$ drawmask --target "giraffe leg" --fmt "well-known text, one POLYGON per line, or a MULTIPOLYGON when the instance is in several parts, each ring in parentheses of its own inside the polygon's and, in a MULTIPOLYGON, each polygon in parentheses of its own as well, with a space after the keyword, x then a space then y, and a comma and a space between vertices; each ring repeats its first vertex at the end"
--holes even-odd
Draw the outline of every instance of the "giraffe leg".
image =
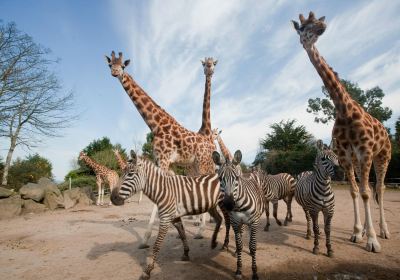
POLYGON ((217 244, 217 241, 216 241, 220 227, 222 222, 222 218, 220 214, 218 212, 217 208, 213 207, 215 208, 210 209, 209 212, 210 216, 213 217, 216 223, 214 231, 212 237, 211 247, 212 249, 216 248, 217 244))
POLYGON ((324 228, 326 239, 327 256, 332 257, 334 256, 332 248, 330 236, 331 228, 331 222, 333 214, 334 213, 329 213, 329 212, 326 208, 323 213, 324 215, 324 228))
POLYGON ((190 260, 189 255, 189 249, 187 240, 183 224, 181 219, 180 217, 175 219, 172 222, 179 234, 181 240, 182 240, 184 251, 184 253, 181 259, 183 261, 188 261, 190 260))
POLYGON ((363 201, 365 213, 367 242, 366 250, 370 252, 381 252, 381 246, 378 241, 376 235, 373 225, 370 207, 370 201, 371 193, 368 181, 369 177, 369 172, 372 164, 372 160, 366 156, 361 162, 360 160, 361 166, 361 171, 362 173, 360 186, 360 190, 363 201))
POLYGON ((377 201, 379 206, 380 216, 380 237, 384 239, 389 239, 390 235, 385 218, 383 202, 384 193, 385 189, 384 180, 387 169, 389 162, 388 156, 384 157, 385 156, 378 155, 374 160, 374 167, 376 175, 376 184, 375 189, 377 201))
POLYGON ((250 235, 249 246, 250 254, 252 258, 252 280, 258 280, 259 278, 257 274, 256 254, 257 241, 256 236, 257 235, 258 223, 254 223, 250 225, 250 235))
POLYGON ((101 179, 100 177, 96 177, 96 182, 98 189, 98 195, 96 205, 100 205, 101 197, 101 186, 102 184, 101 179))
POLYGON ((140 279, 142 280, 146 280, 150 278, 150 274, 151 272, 154 268, 155 262, 156 260, 161 247, 161 245, 165 237, 168 230, 170 224, 170 220, 168 219, 164 219, 160 217, 160 223, 158 235, 153 247, 152 257, 147 259, 147 264, 140 279))
POLYGON ((153 225, 155 220, 155 217, 157 213, 158 208, 156 204, 154 204, 153 208, 149 222, 147 229, 143 238, 142 244, 139 245, 139 249, 142 249, 149 248, 148 242, 151 236, 152 232, 153 225))
POLYGON ((319 233, 318 216, 319 212, 317 211, 312 211, 311 210, 310 215, 312 219, 313 224, 314 240, 314 244, 313 253, 317 255, 319 252, 319 233))
POLYGON ((236 246, 237 268, 235 275, 235 278, 238 279, 242 279, 242 275, 241 271, 242 267, 242 261, 241 257, 243 244, 242 243, 242 238, 241 234, 242 226, 235 223, 232 225, 235 235, 236 246))
POLYGON ((267 199, 265 202, 265 208, 266 222, 266 226, 264 227, 264 231, 269 231, 270 222, 269 215, 269 202, 267 199))
POLYGON ((282 224, 280 220, 279 220, 277 216, 278 208, 278 200, 274 200, 276 201, 273 201, 273 215, 275 219, 277 224, 280 226, 282 226, 282 224))

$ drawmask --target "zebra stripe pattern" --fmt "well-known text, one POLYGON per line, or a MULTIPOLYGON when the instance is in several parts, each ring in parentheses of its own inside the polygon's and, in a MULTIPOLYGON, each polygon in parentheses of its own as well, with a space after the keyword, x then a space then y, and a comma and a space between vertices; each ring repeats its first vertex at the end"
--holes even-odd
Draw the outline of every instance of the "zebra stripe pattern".
MULTIPOLYGON (((156 240, 153 247, 153 253, 152 258, 145 268, 142 279, 148 279, 153 268, 162 243, 165 236, 171 223, 175 226, 183 243, 184 252, 181 260, 189 260, 189 249, 181 217, 188 215, 195 215, 207 212, 215 219, 216 224, 212 239, 211 247, 215 248, 217 244, 216 240, 222 219, 217 210, 217 206, 221 202, 222 196, 220 192, 220 186, 217 174, 192 177, 181 176, 177 175, 173 176, 167 174, 160 168, 151 162, 145 159, 136 157, 135 153, 131 150, 131 158, 128 162, 126 170, 122 177, 120 185, 112 191, 111 200, 114 205, 123 205, 124 201, 137 192, 142 190, 145 195, 158 206, 159 217, 160 221, 159 230, 156 240)), ((229 228, 229 218, 225 210, 221 209, 224 214, 226 227, 229 228)))
POLYGON ((277 224, 280 226, 282 225, 281 221, 277 218, 278 206, 278 201, 283 199, 287 206, 287 213, 284 222, 285 227, 291 221, 293 216, 291 209, 292 197, 293 199, 296 183, 296 181, 294 177, 287 173, 281 173, 274 175, 267 174, 267 173, 259 168, 253 172, 253 174, 257 174, 261 182, 260 182, 263 190, 266 201, 265 209, 265 213, 267 221, 264 231, 268 231, 270 226, 269 213, 269 202, 273 203, 273 216, 275 219, 277 224))
POLYGON ((243 224, 249 225, 250 235, 250 240, 249 244, 250 254, 252 258, 252 279, 258 279, 257 273, 256 256, 256 238, 259 221, 264 209, 264 199, 262 190, 258 180, 253 176, 246 178, 239 174, 237 167, 241 160, 242 155, 239 150, 235 152, 233 161, 231 162, 227 159, 223 164, 221 158, 218 152, 214 151, 213 156, 214 163, 219 166, 218 175, 223 195, 223 206, 229 213, 229 217, 235 234, 237 261, 236 279, 241 279, 242 275, 242 262, 241 255, 243 246, 242 241, 242 228, 243 224))
POLYGON ((334 212, 334 194, 331 187, 331 178, 334 174, 334 168, 339 165, 337 156, 329 147, 323 144, 321 140, 317 140, 317 148, 318 152, 316 157, 313 171, 307 171, 298 175, 297 180, 297 185, 295 191, 295 196, 296 200, 302 207, 305 213, 307 221, 307 231, 306 238, 310 240, 311 232, 311 219, 313 224, 314 238, 314 244, 313 253, 318 255, 319 249, 319 234, 318 216, 320 211, 322 211, 324 218, 324 227, 326 238, 327 255, 332 258, 333 252, 330 238, 331 222, 334 212))

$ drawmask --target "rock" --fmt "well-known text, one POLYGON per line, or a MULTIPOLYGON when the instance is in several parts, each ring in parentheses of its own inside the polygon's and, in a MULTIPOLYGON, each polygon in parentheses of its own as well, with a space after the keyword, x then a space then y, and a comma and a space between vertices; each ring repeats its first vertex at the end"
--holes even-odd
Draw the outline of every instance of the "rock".
POLYGON ((46 210, 46 206, 43 204, 35 202, 34 200, 29 199, 24 201, 23 202, 23 210, 22 208, 23 213, 40 213, 45 211, 46 210))
POLYGON ((22 206, 21 208, 23 202, 20 196, 19 195, 15 195, 8 198, 2 199, 0 201, 0 219, 4 219, 14 217, 20 215, 22 210, 22 206))
POLYGON ((0 187, 0 198, 5 198, 9 197, 15 193, 13 191, 3 187, 0 187))
POLYGON ((44 199, 44 203, 50 210, 54 210, 58 208, 64 208, 64 199, 59 190, 57 188, 58 192, 53 190, 46 190, 45 192, 44 199))
POLYGON ((32 183, 27 183, 29 184, 24 185, 19 191, 23 199, 32 199, 38 202, 41 202, 39 201, 43 200, 45 191, 43 188, 36 184, 32 183))
POLYGON ((78 205, 79 207, 92 205, 94 202, 93 200, 89 198, 85 192, 81 192, 80 195, 78 202, 78 205))
POLYGON ((40 178, 37 184, 37 185, 45 190, 50 190, 54 192, 55 193, 60 196, 62 195, 60 190, 59 189, 56 184, 49 179, 47 178, 43 177, 41 178, 40 178))
POLYGON ((72 188, 74 189, 64 191, 63 193, 64 201, 64 205, 65 209, 68 209, 73 207, 78 203, 81 191, 80 188, 72 188))
POLYGON ((87 187, 83 187, 82 186, 81 191, 85 193, 88 198, 94 203, 95 200, 96 202, 96 198, 94 194, 91 186, 85 186, 87 187))

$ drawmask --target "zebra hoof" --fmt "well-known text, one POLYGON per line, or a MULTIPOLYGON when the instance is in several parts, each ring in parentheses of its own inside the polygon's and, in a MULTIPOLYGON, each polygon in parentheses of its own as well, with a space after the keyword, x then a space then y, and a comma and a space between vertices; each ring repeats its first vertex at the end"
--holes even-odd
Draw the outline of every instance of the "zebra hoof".
POLYGON ((211 249, 215 249, 217 246, 218 242, 214 241, 212 241, 211 245, 211 249))
POLYGON ((204 237, 202 235, 198 234, 194 236, 194 239, 203 239, 204 237))
POLYGON ((150 279, 150 275, 144 272, 143 273, 140 278, 140 280, 146 280, 150 279))
POLYGON ((253 280, 259 280, 259 278, 257 274, 253 274, 252 279, 253 280))
POLYGON ((240 274, 236 274, 235 277, 235 279, 240 280, 242 279, 242 275, 240 274))
POLYGON ((282 224, 280 220, 278 220, 276 221, 279 226, 282 226, 282 224))
POLYGON ((264 231, 267 231, 265 232, 269 231, 269 226, 265 226, 264 231))
POLYGON ((310 240, 311 239, 311 235, 307 234, 306 233, 305 239, 310 240))
POLYGON ((334 257, 334 253, 333 250, 328 250, 327 255, 328 257, 333 258, 334 257))
POLYGON ((319 248, 318 247, 314 247, 313 250, 313 254, 318 255, 319 253, 319 248))
POLYGON ((190 261, 190 257, 188 255, 184 255, 181 257, 181 261, 190 261))
POLYGON ((145 244, 140 244, 138 248, 139 249, 145 249, 149 248, 149 245, 145 244))

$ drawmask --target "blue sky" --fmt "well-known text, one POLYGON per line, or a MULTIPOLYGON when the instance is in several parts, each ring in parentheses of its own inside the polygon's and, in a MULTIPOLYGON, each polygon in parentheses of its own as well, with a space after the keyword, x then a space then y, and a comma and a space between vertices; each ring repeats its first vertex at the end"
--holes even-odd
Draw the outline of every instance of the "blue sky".
MULTIPOLYGON (((378 85, 387 93, 382 103, 393 110, 392 118, 384 124, 392 128, 400 113, 400 2, 388 0, 364 1, 241 1, 237 0, 217 1, 208 0, 196 1, 81 1, 1 0, 0 5, 0 18, 5 22, 14 21, 19 29, 32 36, 35 41, 52 50, 54 56, 62 60, 55 70, 63 84, 65 91, 73 90, 76 96, 77 112, 83 112, 79 120, 59 138, 45 140, 44 144, 30 151, 17 149, 14 158, 35 152, 51 160, 56 179, 61 180, 71 168, 71 163, 90 141, 106 136, 129 150, 142 144, 149 130, 117 79, 111 76, 104 59, 112 50, 123 52, 126 59, 131 59, 131 65, 126 69, 154 100, 188 129, 196 131, 200 128, 205 78, 200 60, 209 55, 219 59, 212 81, 211 115, 212 126, 222 129, 222 137, 231 150, 241 149, 246 163, 251 163, 259 148, 259 140, 266 135, 272 123, 294 118, 316 137, 329 141, 332 125, 314 124, 312 115, 306 112, 307 100, 321 95, 322 82, 309 60, 290 23, 291 19, 297 19, 299 13, 307 14, 312 9, 318 17, 326 16, 327 30, 319 39, 317 47, 326 60, 342 77, 357 82, 364 90, 378 85)), ((0 155, 5 156, 8 142, 0 138, 0 155)))

